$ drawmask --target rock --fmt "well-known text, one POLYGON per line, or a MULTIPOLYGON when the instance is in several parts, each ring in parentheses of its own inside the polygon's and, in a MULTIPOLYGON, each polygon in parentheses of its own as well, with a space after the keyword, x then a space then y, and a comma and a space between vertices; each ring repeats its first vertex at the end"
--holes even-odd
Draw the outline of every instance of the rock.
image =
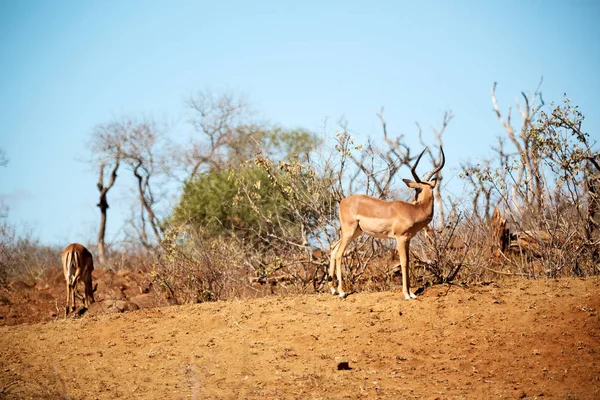
POLYGON ((124 310, 125 311, 132 311, 139 310, 140 308, 137 304, 130 301, 128 301, 124 310))
POLYGON ((121 312, 138 310, 140 306, 130 301, 119 300, 115 301, 114 306, 121 312))
POLYGON ((32 297, 35 301, 42 302, 54 302, 55 300, 54 295, 53 297, 50 293, 41 291, 42 292, 35 293, 32 297))
POLYGON ((122 290, 121 292, 126 299, 130 299, 140 294, 140 288, 136 286, 129 286, 122 290))
POLYGON ((106 281, 107 279, 111 279, 114 274, 113 270, 108 270, 95 268, 92 275, 94 281, 102 281, 102 280, 106 281))
POLYGON ((119 313, 123 312, 116 307, 116 300, 106 299, 107 300, 97 301, 89 306, 91 307, 87 311, 85 315, 96 316, 108 313, 119 313))
POLYGON ((137 305, 139 309, 143 309, 152 308, 156 306, 157 305, 157 301, 155 298, 152 294, 141 294, 130 299, 131 302, 137 305))
POLYGON ((115 288, 111 286, 107 285, 105 290, 104 288, 104 295, 106 299, 120 300, 125 301, 126 297, 123 293, 119 288, 115 288))
POLYGON ((103 301, 103 308, 109 308, 113 306, 115 302, 115 300, 110 299, 106 299, 108 300, 103 301))
POLYGON ((347 360, 343 358, 336 357, 337 365, 337 370, 351 370, 348 360, 347 360))
POLYGON ((51 267, 53 268, 48 269, 44 275, 44 278, 41 279, 45 280, 50 286, 60 285, 64 285, 65 283, 64 273, 62 267, 61 268, 55 267, 51 267))
POLYGON ((39 291, 50 289, 50 284, 44 279, 39 279, 35 285, 35 289, 39 291))
POLYGON ((126 290, 129 286, 129 282, 125 277, 118 275, 114 275, 112 278, 111 285, 116 288, 117 288, 122 291, 126 290))
POLYGON ((127 301, 123 300, 116 300, 114 303, 114 307, 115 307, 121 312, 123 312, 125 310, 127 303, 127 301))

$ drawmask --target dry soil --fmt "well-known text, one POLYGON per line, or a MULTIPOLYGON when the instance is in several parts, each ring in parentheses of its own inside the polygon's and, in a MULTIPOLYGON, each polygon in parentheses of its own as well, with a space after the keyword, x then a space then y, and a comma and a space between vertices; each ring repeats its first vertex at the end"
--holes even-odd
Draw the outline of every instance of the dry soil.
POLYGON ((353 294, 344 300, 326 294, 265 297, 260 299, 167 307, 101 315, 85 314, 80 318, 0 327, 0 398, 124 399, 396 399, 415 398, 438 399, 489 399, 522 398, 565 399, 600 399, 600 278, 531 281, 519 280, 472 287, 440 286, 429 288, 414 301, 402 300, 401 291, 353 294))

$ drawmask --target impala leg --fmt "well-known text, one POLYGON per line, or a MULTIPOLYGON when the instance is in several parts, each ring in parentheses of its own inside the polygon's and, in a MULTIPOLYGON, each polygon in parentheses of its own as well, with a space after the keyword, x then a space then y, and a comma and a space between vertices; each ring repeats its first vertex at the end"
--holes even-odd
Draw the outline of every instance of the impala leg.
POLYGON ((70 310, 70 304, 71 294, 70 285, 67 277, 66 290, 66 297, 65 314, 65 318, 66 318, 70 310))
POLYGON ((89 309, 90 303, 88 285, 87 283, 84 279, 84 290, 83 303, 85 308, 88 309, 89 309))
POLYGON ((89 270, 84 278, 85 290, 85 308, 89 308, 91 304, 95 302, 95 300, 93 295, 92 274, 89 270))
POLYGON ((76 308, 75 298, 75 294, 77 286, 77 281, 75 280, 73 280, 73 282, 70 286, 69 292, 70 298, 70 304, 69 302, 70 308, 70 312, 74 312, 76 308))
POLYGON ((342 257, 348 242, 349 241, 342 241, 336 255, 336 274, 338 285, 337 292, 340 298, 345 298, 346 294, 343 290, 343 285, 342 262, 342 257))
POLYGON ((331 292, 334 296, 337 292, 335 288, 334 276, 335 272, 337 251, 338 251, 341 240, 338 240, 333 246, 330 253, 330 261, 328 273, 328 284, 331 292))
POLYGON ((81 275, 81 271, 80 269, 76 269, 72 280, 71 291, 72 307, 71 311, 75 312, 76 308, 76 298, 77 288, 81 275))
POLYGON ((90 292, 87 273, 84 272, 84 275, 82 276, 84 285, 84 290, 83 303, 85 308, 88 309, 90 304, 89 301, 89 292, 90 292))
POLYGON ((345 298, 346 294, 343 290, 342 264, 342 258, 348 243, 349 243, 350 239, 349 237, 342 237, 333 258, 333 265, 330 265, 330 270, 335 267, 335 271, 338 285, 337 290, 333 288, 333 276, 332 279, 331 286, 330 286, 332 294, 338 294, 340 298, 345 298))
POLYGON ((399 254, 402 272, 402 289, 405 299, 409 300, 416 297, 417 296, 410 292, 410 286, 409 267, 409 253, 410 239, 405 237, 397 237, 397 250, 399 254))
POLYGON ((362 230, 357 225, 352 229, 352 233, 350 234, 342 232, 342 237, 338 248, 335 257, 336 270, 336 274, 338 282, 338 287, 337 292, 340 298, 345 298, 346 294, 343 289, 342 259, 345 251, 348 245, 356 238, 362 234, 362 230))

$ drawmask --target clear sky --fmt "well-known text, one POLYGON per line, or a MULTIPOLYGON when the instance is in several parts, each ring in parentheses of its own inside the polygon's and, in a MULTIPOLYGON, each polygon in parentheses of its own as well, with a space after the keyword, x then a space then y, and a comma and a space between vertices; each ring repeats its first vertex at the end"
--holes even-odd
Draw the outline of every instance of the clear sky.
MULTIPOLYGON (((490 88, 498 81, 497 96, 503 111, 525 90, 533 91, 542 76, 544 100, 560 102, 565 92, 586 116, 584 127, 597 141, 600 129, 600 1, 523 0, 519 1, 251 1, 66 1, 0 0, 0 145, 9 159, 7 167, 0 167, 0 200, 9 207, 8 221, 30 231, 45 244, 61 245, 76 241, 86 243, 95 239, 98 221, 96 173, 84 160, 91 156, 87 144, 93 127, 117 117, 149 115, 173 124, 185 119, 184 99, 199 90, 228 91, 245 95, 264 117, 289 128, 302 127, 319 132, 325 119, 334 122, 344 115, 358 138, 377 137, 381 129, 376 114, 383 105, 390 135, 405 134, 410 144, 418 146, 414 121, 419 121, 432 143, 431 127, 439 127, 444 111, 450 108, 455 116, 444 137, 448 167, 445 176, 456 174, 459 162, 487 156, 502 128, 491 109, 490 88)), ((124 219, 130 213, 123 186, 111 193, 107 241, 118 241, 124 219)))

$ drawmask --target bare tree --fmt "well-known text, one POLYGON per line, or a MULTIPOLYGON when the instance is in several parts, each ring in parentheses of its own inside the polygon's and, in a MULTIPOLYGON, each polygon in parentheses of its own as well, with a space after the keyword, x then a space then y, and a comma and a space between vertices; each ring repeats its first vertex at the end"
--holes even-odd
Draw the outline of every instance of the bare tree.
POLYGON ((112 168, 108 184, 104 185, 104 172, 107 167, 107 165, 101 162, 99 166, 99 179, 97 185, 98 190, 100 193, 98 206, 101 211, 101 216, 98 237, 98 254, 100 263, 104 263, 106 259, 106 247, 105 240, 107 216, 107 211, 109 207, 107 196, 108 192, 115 184, 117 176, 117 171, 119 167, 119 159, 116 159, 112 168))
POLYGON ((511 125, 511 115, 512 107, 509 107, 504 119, 498 105, 495 93, 497 84, 493 85, 491 92, 492 101, 495 113, 507 132, 509 138, 515 147, 520 158, 520 166, 518 166, 517 176, 512 189, 512 205, 517 214, 522 214, 521 206, 532 207, 539 213, 542 209, 544 202, 543 180, 540 170, 540 160, 538 148, 538 144, 530 133, 534 125, 536 116, 540 108, 545 105, 540 90, 542 81, 541 79, 533 94, 522 92, 521 94, 524 100, 524 105, 520 104, 517 98, 516 102, 522 121, 518 131, 511 125), (540 104, 536 104, 539 98, 540 104))
MULTIPOLYGON (((505 129, 507 141, 500 137, 496 148, 497 161, 481 166, 468 166, 463 175, 470 179, 477 191, 484 196, 489 213, 489 198, 501 206, 504 215, 494 212, 495 221, 502 221, 506 218, 505 228, 511 228, 508 245, 506 235, 494 235, 504 238, 504 242, 496 240, 501 251, 503 247, 519 255, 513 257, 509 254, 506 259, 516 271, 527 276, 537 276, 541 274, 551 277, 569 274, 580 276, 596 271, 600 245, 597 228, 598 200, 598 152, 593 148, 598 144, 581 128, 584 117, 577 107, 572 105, 566 96, 562 104, 551 103, 549 108, 544 107, 538 84, 533 95, 521 93, 524 105, 517 104, 522 123, 518 130, 511 125, 511 107, 503 117, 495 96, 496 83, 491 91, 493 110, 505 129)), ((479 204, 474 204, 474 210, 478 210, 479 204)))
POLYGON ((92 148, 97 156, 97 163, 99 170, 99 179, 97 185, 100 195, 98 206, 101 211, 101 218, 98 239, 98 247, 100 263, 106 258, 106 246, 104 237, 106 229, 107 211, 109 207, 107 196, 116 181, 118 169, 124 165, 133 173, 136 185, 136 196, 139 202, 139 211, 131 222, 140 239, 145 247, 151 248, 154 242, 161 242, 163 238, 160 226, 160 221, 155 209, 163 194, 160 190, 156 191, 154 183, 162 187, 162 182, 158 182, 158 178, 171 167, 165 152, 167 148, 164 133, 155 121, 150 118, 139 120, 129 117, 125 117, 106 124, 100 125, 95 128, 92 141, 92 148), (150 239, 147 232, 148 227, 153 232, 154 240, 150 239), (107 182, 104 181, 106 172, 110 174, 107 182))
POLYGON ((229 94, 215 96, 210 91, 200 92, 186 102, 193 113, 190 123, 196 132, 200 135, 200 139, 194 139, 189 144, 189 150, 184 152, 182 162, 191 167, 188 180, 192 178, 203 169, 212 169, 221 170, 230 162, 235 160, 230 153, 249 148, 246 146, 235 146, 236 142, 244 141, 249 144, 249 139, 256 131, 256 127, 248 121, 252 113, 248 104, 242 99, 229 94))
POLYGON ((116 181, 118 171, 122 157, 122 146, 126 140, 128 127, 125 121, 119 122, 115 121, 110 123, 97 125, 92 132, 91 148, 96 155, 95 161, 99 171, 99 178, 97 184, 97 188, 99 192, 99 201, 97 205, 101 211, 98 235, 98 248, 99 262, 103 264, 106 260, 106 245, 105 238, 107 222, 107 212, 109 208, 108 197, 108 193, 113 187, 116 181), (104 182, 105 172, 110 171, 108 184, 104 182))
POLYGON ((486 177, 489 175, 490 165, 489 161, 485 160, 481 164, 461 163, 462 177, 468 180, 473 189, 471 200, 473 215, 478 218, 485 219, 491 217, 491 210, 493 190, 486 177), (481 209, 480 201, 483 201, 483 208, 481 209))
POLYGON ((338 174, 340 200, 358 190, 367 195, 381 199, 389 197, 390 188, 398 172, 403 165, 410 168, 410 164, 413 159, 410 154, 410 149, 404 142, 404 135, 399 135, 393 139, 388 136, 387 123, 383 118, 383 108, 377 115, 382 125, 383 139, 387 147, 378 147, 376 143, 370 139, 363 145, 355 145, 346 120, 340 120, 339 125, 342 130, 338 135, 336 148, 341 156, 341 163, 338 174), (343 180, 347 180, 347 190, 343 191, 343 180), (354 169, 347 165, 348 158, 353 163, 354 169))
POLYGON ((161 185, 160 178, 162 174, 170 169, 170 163, 167 154, 162 151, 167 148, 165 141, 165 133, 154 120, 147 118, 141 121, 132 120, 128 130, 126 140, 123 147, 123 161, 131 170, 136 180, 136 191, 140 206, 140 210, 137 221, 132 221, 142 243, 147 248, 152 248, 153 241, 148 238, 147 227, 149 226, 154 236, 156 243, 161 243, 164 239, 160 223, 160 219, 157 215, 156 208, 165 195, 160 190, 161 185))
MULTIPOLYGON (((358 146, 353 150, 361 150, 359 155, 352 151, 349 144, 344 144, 339 141, 338 147, 345 149, 344 154, 351 159, 356 168, 349 180, 349 190, 351 194, 359 179, 364 187, 363 192, 368 195, 382 199, 389 198, 390 190, 398 172, 403 165, 409 168, 416 158, 412 156, 409 146, 404 142, 404 135, 399 135, 394 138, 390 137, 382 109, 377 115, 381 123, 385 146, 378 147, 373 141, 369 140, 365 146, 358 146)), ((440 226, 444 224, 444 214, 440 190, 442 178, 441 172, 438 172, 436 178, 438 183, 435 188, 434 195, 440 226)), ((439 130, 433 129, 440 149, 443 145, 442 136, 453 117, 452 112, 447 110, 444 114, 442 125, 439 130)), ((418 134, 420 141, 426 149, 426 153, 430 156, 431 162, 436 170, 441 159, 440 154, 435 155, 423 139, 421 126, 417 123, 418 134)), ((346 124, 343 121, 340 125, 344 132, 338 138, 351 141, 346 124)))

